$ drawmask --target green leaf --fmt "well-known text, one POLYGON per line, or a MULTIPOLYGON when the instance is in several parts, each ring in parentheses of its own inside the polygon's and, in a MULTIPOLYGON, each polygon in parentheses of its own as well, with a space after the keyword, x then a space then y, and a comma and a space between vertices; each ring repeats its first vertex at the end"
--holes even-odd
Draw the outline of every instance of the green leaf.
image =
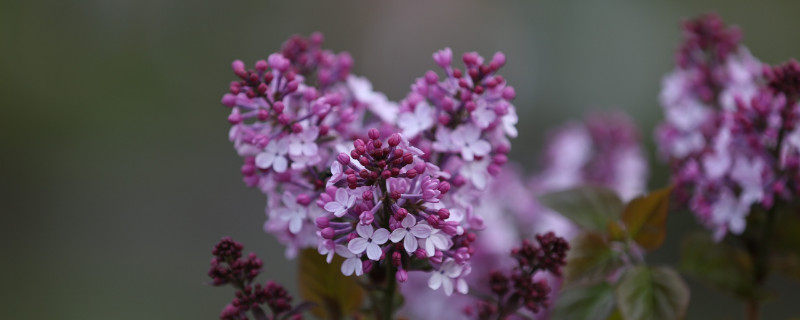
POLYGON ((542 204, 560 213, 582 227, 599 232, 605 232, 609 223, 618 219, 622 211, 623 207, 622 202, 614 191, 606 188, 601 187, 585 186, 547 194, 543 195, 538 198, 542 204))
POLYGON ((623 264, 620 258, 620 254, 612 249, 609 245, 608 241, 602 236, 596 233, 590 232, 583 232, 570 241, 571 248, 568 252, 567 259, 567 263, 565 267, 565 279, 567 283, 579 281, 587 281, 589 282, 607 277, 611 272, 623 264))
POLYGON ((752 278, 754 266, 750 256, 742 249, 736 248, 724 243, 715 243, 705 231, 686 236, 682 245, 679 269, 686 274, 697 278, 706 284, 744 299, 752 299, 760 294, 754 291, 756 287, 752 278))
POLYGON ((312 315, 325 319, 342 319, 357 312, 362 304, 364 293, 354 277, 348 277, 343 275, 339 269, 344 259, 336 255, 330 265, 326 262, 325 257, 313 249, 305 249, 300 253, 298 265, 298 282, 300 294, 304 299, 315 303, 316 307, 311 310, 312 315))
POLYGON ((675 270, 667 267, 661 267, 649 268, 645 266, 636 266, 626 271, 617 284, 616 291, 617 305, 622 316, 626 320, 648 319, 653 320, 667 320, 684 319, 689 301, 689 289, 685 282, 675 270))
MULTIPOLYGON (((667 187, 637 198, 631 201, 625 208, 622 214, 621 219, 629 236, 644 249, 649 250, 653 250, 661 246, 666 236, 666 222, 669 200, 672 187, 667 187)), ((613 236, 619 233, 614 229, 615 224, 609 224, 609 233, 613 236)))
POLYGON ((604 320, 609 317, 614 306, 614 290, 612 286, 605 282, 589 286, 583 286, 567 288, 560 294, 554 310, 553 319, 570 319, 593 320, 604 320))

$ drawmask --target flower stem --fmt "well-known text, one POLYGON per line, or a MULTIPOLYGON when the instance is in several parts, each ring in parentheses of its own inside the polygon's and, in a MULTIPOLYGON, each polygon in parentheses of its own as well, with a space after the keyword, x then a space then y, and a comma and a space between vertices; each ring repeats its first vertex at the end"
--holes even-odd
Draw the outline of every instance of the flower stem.
POLYGON ((386 265, 387 277, 387 284, 384 295, 384 311, 383 320, 391 320, 394 313, 394 296, 397 289, 396 286, 396 282, 394 266, 389 262, 387 261, 386 265))
POLYGON ((756 246, 755 250, 751 251, 751 255, 754 260, 754 272, 753 277, 757 292, 755 292, 748 302, 746 308, 747 320, 758 320, 760 317, 760 299, 757 295, 767 278, 769 274, 769 243, 773 232, 773 228, 777 213, 775 204, 771 209, 766 212, 767 218, 759 242, 756 246))

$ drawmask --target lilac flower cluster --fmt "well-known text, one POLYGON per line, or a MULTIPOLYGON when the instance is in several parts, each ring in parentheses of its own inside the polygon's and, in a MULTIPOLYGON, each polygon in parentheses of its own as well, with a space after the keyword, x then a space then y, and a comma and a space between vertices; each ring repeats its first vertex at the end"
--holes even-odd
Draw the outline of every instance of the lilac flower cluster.
MULTIPOLYGON (((580 121, 571 122, 551 131, 544 147, 539 169, 528 178, 516 164, 505 165, 484 192, 474 210, 480 213, 486 227, 477 233, 476 241, 472 245, 474 252, 471 265, 472 271, 465 279, 471 290, 486 293, 493 292, 489 282, 495 269, 510 270, 516 265, 516 259, 510 259, 508 253, 522 241, 550 231, 567 239, 575 235, 577 228, 568 220, 559 214, 539 204, 534 196, 587 184, 605 186, 617 191, 621 198, 629 200, 645 192, 648 169, 638 132, 629 118, 619 112, 605 115, 591 115, 580 121)), ((444 297, 427 291, 427 278, 410 274, 408 283, 402 289, 407 302, 403 312, 414 318, 430 317, 435 318, 452 317, 453 310, 471 310, 470 314, 462 317, 473 318, 480 316, 475 308, 476 298, 469 296, 444 297)), ((536 282, 545 281, 552 292, 557 292, 563 282, 559 276, 545 272, 538 272, 532 277, 536 282)), ((550 309, 542 307, 535 315, 536 319, 547 318, 550 309)), ((556 296, 551 294, 548 299, 548 306, 555 302, 556 296)))
POLYGON ((687 205, 697 216, 699 220, 714 232, 716 240, 728 233, 739 234, 746 229, 746 218, 754 206, 768 210, 778 201, 800 194, 797 151, 800 133, 797 129, 799 79, 798 64, 793 61, 775 68, 762 65, 739 42, 741 37, 738 29, 726 27, 718 16, 711 14, 686 22, 684 26, 685 40, 678 53, 676 70, 665 78, 660 98, 666 117, 665 121, 657 130, 658 145, 671 166, 678 201, 687 205))
POLYGON ((489 286, 494 296, 478 301, 475 309, 466 309, 467 314, 475 313, 478 319, 489 319, 494 318, 503 319, 515 313, 522 307, 534 313, 549 307, 549 295, 551 288, 545 279, 534 280, 534 274, 540 271, 551 273, 556 276, 561 276, 561 268, 566 264, 566 254, 569 249, 569 244, 562 238, 556 237, 553 232, 536 236, 537 246, 524 239, 521 247, 512 249, 511 254, 518 264, 508 273, 496 270, 491 272, 489 278, 489 286))
POLYGON ((447 72, 443 80, 431 70, 412 85, 412 92, 399 104, 392 103, 382 94, 373 91, 368 80, 348 74, 353 60, 346 54, 337 54, 320 48, 323 36, 316 34, 307 39, 296 36, 287 41, 280 52, 256 63, 254 69, 247 69, 241 61, 233 62, 233 70, 239 80, 232 82, 221 103, 231 108, 231 140, 244 161, 241 171, 248 186, 260 188, 267 196, 267 221, 264 228, 287 246, 287 256, 293 257, 300 248, 314 247, 330 261, 337 254, 345 259, 340 271, 346 275, 362 275, 379 266, 391 265, 396 281, 405 282, 411 270, 429 271, 428 288, 443 290, 447 295, 468 290, 464 277, 470 273, 471 244, 477 239, 473 231, 484 227, 481 215, 476 209, 494 175, 499 174, 511 147, 509 139, 516 136, 517 115, 511 101, 516 93, 496 71, 505 64, 505 56, 498 52, 488 64, 476 53, 463 54, 464 71, 452 67, 452 52, 448 48, 433 54, 434 61, 447 72))
POLYGON ((292 298, 282 286, 271 281, 263 285, 259 284, 251 284, 261 271, 262 261, 252 252, 246 258, 242 258, 242 252, 243 246, 229 237, 225 237, 213 248, 212 253, 214 257, 211 261, 211 267, 208 274, 213 280, 211 284, 215 286, 230 284, 236 289, 235 297, 230 304, 226 305, 221 314, 219 319, 228 320, 238 320, 247 319, 247 313, 251 312, 256 319, 284 319, 290 315, 293 319, 300 319, 299 314, 290 314, 292 298), (270 311, 272 316, 267 316, 262 306, 266 305, 270 311))
POLYGON ((335 252, 346 259, 342 266, 342 272, 346 275, 359 275, 369 271, 374 263, 391 262, 397 270, 396 277, 399 282, 406 282, 408 269, 416 260, 430 264, 434 271, 429 284, 433 290, 442 287, 447 295, 453 294, 454 288, 463 293, 467 292, 466 284, 461 278, 469 273, 470 243, 474 238, 465 232, 458 217, 450 213, 441 200, 447 195, 451 188, 449 182, 442 180, 450 176, 435 165, 422 159, 423 152, 412 146, 399 134, 395 133, 383 142, 377 129, 370 129, 367 140, 355 139, 351 153, 340 153, 332 167, 332 175, 325 193, 321 194, 316 203, 328 212, 316 220, 322 239, 318 248, 321 254, 327 254, 330 262, 335 252))
MULTIPOLYGON (((452 173, 454 186, 483 191, 488 184, 491 175, 496 175, 507 160, 506 154, 510 149, 509 139, 517 136, 516 124, 518 120, 515 108, 511 103, 517 93, 497 72, 506 62, 505 56, 497 51, 489 63, 484 64, 484 58, 474 52, 466 53, 462 57, 465 67, 463 71, 452 66, 453 52, 447 48, 433 54, 434 61, 446 72, 441 79, 435 71, 427 71, 424 77, 418 78, 412 86, 412 90, 401 103, 396 125, 402 130, 403 135, 425 152, 426 159, 434 161, 444 170, 452 173)), ((460 201, 468 203, 475 193, 463 197, 460 201)))
POLYGON ((287 256, 294 256, 299 248, 317 246, 314 221, 321 211, 310 203, 325 187, 330 165, 340 144, 365 133, 364 125, 378 119, 368 120, 367 110, 381 110, 376 115, 391 117, 397 108, 396 104, 389 102, 385 95, 372 91, 368 81, 351 75, 352 59, 347 53, 336 54, 320 48, 323 36, 315 34, 308 39, 295 36, 285 43, 280 53, 271 54, 268 59, 256 61, 254 69, 247 69, 242 61, 233 61, 233 70, 239 80, 231 82, 228 93, 223 96, 222 103, 232 109, 228 119, 232 126, 229 137, 244 162, 241 171, 248 186, 260 188, 268 197, 267 214, 269 218, 264 227, 266 231, 272 233, 287 246, 287 256))

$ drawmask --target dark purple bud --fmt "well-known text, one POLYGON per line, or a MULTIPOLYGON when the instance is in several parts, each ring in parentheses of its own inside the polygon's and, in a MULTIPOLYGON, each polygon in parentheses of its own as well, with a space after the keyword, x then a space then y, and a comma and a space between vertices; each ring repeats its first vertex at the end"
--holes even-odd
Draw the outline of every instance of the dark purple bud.
POLYGON ((264 60, 258 60, 255 64, 256 71, 257 70, 262 72, 266 71, 268 66, 266 61, 264 60))
POLYGON ((380 133, 376 128, 372 128, 368 130, 368 135, 370 139, 375 140, 380 138, 380 133))
POLYGON ((278 101, 273 104, 273 109, 276 113, 281 114, 283 113, 284 109, 284 104, 282 101, 278 101))
POLYGON ((350 162, 350 157, 345 153, 339 153, 337 157, 337 161, 342 165, 345 166, 349 164, 350 162))
MULTIPOLYGON (((389 146, 394 147, 395 147, 400 144, 401 140, 400 136, 398 134, 394 133, 389 137, 388 142, 389 146)), ((397 149, 395 152, 400 151, 401 155, 402 154, 402 150, 397 149)))

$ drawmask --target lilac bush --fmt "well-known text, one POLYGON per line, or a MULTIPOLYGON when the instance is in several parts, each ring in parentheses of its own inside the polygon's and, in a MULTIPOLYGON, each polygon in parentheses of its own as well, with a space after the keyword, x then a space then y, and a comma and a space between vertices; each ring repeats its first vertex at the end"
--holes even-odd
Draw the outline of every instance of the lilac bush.
POLYGON ((369 80, 350 73, 354 62, 349 54, 322 49, 323 35, 293 36, 279 50, 249 67, 239 59, 231 64, 235 77, 220 101, 229 108, 230 140, 243 162, 241 172, 244 183, 266 195, 264 230, 285 246, 285 257, 299 260, 300 303, 292 307, 293 298, 277 283, 253 284, 264 263, 253 254, 242 257, 242 245, 226 237, 214 248, 209 275, 214 286, 232 285, 236 298, 222 310, 221 319, 299 319, 306 313, 320 318, 509 319, 681 319, 689 306, 689 287, 673 267, 648 264, 647 254, 664 244, 668 211, 690 210, 708 232, 691 235, 684 242, 679 270, 747 301, 747 318, 757 320, 765 293, 764 282, 773 271, 796 277, 798 215, 795 207, 800 190, 800 65, 794 60, 773 68, 760 62, 741 44, 741 32, 711 13, 685 22, 675 69, 664 78, 659 99, 666 119, 654 130, 659 154, 671 171, 671 185, 648 193, 649 164, 633 121, 621 113, 595 114, 551 130, 538 162, 524 167, 508 161, 519 120, 514 102, 517 92, 500 73, 507 57, 498 51, 489 60, 472 51, 462 54, 460 64, 449 47, 432 53, 433 62, 439 67, 414 80, 406 97, 395 103, 373 88, 369 80))

